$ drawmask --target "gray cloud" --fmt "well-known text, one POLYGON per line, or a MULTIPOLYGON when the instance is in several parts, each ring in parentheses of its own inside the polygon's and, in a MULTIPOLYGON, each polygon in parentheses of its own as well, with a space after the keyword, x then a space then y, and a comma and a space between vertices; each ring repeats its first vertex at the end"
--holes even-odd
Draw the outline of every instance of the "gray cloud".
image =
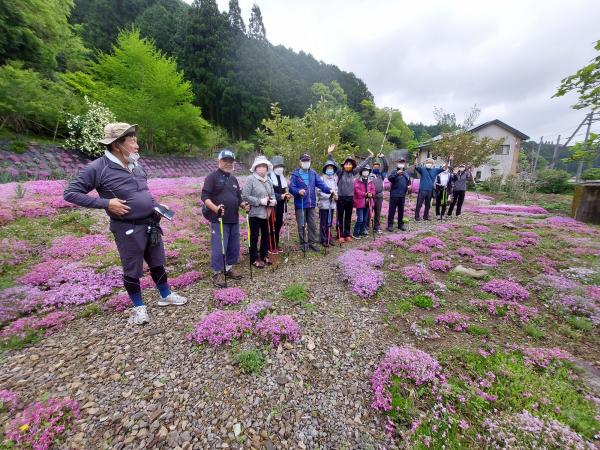
MULTIPOLYGON (((577 70, 594 57, 593 42, 600 38, 597 25, 600 21, 600 9, 596 0, 559 1, 507 0, 500 2, 425 0, 420 2, 347 0, 290 2, 278 0, 259 0, 270 42, 309 52, 318 58, 353 72, 367 83, 379 106, 392 106, 401 110, 407 121, 433 122, 432 110, 434 106, 441 106, 459 117, 475 103, 482 109, 481 121, 499 118, 536 139, 541 135, 552 138, 559 134, 567 135, 575 128, 586 112, 570 110, 574 97, 551 99, 561 79, 577 70)), ((254 0, 240 0, 240 4, 247 18, 254 0)), ((220 0, 221 9, 227 9, 227 0, 220 0)))

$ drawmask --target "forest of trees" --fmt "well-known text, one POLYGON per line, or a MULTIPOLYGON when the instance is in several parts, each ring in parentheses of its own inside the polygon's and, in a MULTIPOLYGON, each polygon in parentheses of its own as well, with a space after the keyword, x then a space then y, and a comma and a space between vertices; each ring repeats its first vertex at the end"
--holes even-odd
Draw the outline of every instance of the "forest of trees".
MULTIPOLYGON (((191 5, 178 0, 16 0, 0 4, 0 126, 18 133, 66 137, 68 118, 86 112, 85 96, 109 108, 119 120, 130 121, 139 120, 142 128, 153 127, 141 137, 146 147, 156 151, 174 151, 248 139, 258 143, 257 130, 270 114, 272 104, 277 103, 281 114, 288 117, 302 117, 321 97, 317 86, 335 86, 344 95, 344 103, 363 122, 348 129, 346 139, 358 147, 377 142, 387 123, 388 113, 374 105, 373 96, 360 78, 333 65, 316 60, 312 55, 269 43, 259 5, 253 5, 249 22, 245 25, 238 0, 230 0, 227 12, 219 11, 216 0, 195 0, 191 5), (179 122, 170 127, 151 117, 160 115, 178 118, 179 122), (136 104, 127 106, 123 96, 127 93, 136 104), (153 93, 162 99, 148 100, 153 93)), ((390 132, 393 145, 406 146, 413 135, 396 110, 390 132)))

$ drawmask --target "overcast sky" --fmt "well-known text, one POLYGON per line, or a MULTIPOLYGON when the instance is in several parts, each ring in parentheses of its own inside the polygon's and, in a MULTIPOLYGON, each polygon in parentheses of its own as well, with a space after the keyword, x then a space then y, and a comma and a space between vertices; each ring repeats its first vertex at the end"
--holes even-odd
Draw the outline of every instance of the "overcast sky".
MULTIPOLYGON (((471 105, 477 104, 482 110, 479 122, 498 118, 537 140, 543 135, 545 140, 554 140, 561 133, 563 143, 585 116, 585 112, 572 110, 575 96, 551 99, 561 79, 587 64, 595 55, 594 42, 600 38, 600 0, 482 0, 476 1, 444 0, 397 1, 389 0, 255 0, 261 8, 269 42, 310 53, 316 58, 353 72, 367 84, 379 107, 390 106, 399 109, 407 122, 433 123, 432 107, 438 106, 455 113, 460 121, 471 105)), ((254 0, 239 0, 246 25, 254 0)), ((229 0, 218 0, 221 11, 227 11, 229 0)), ((592 130, 600 128, 597 122, 592 130)))

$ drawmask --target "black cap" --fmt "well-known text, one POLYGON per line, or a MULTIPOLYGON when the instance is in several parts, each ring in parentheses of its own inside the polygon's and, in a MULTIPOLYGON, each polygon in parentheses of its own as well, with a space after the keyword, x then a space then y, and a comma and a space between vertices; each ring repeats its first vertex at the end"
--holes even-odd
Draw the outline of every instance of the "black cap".
POLYGON ((305 153, 301 155, 299 159, 301 161, 311 161, 311 158, 309 154, 305 153))

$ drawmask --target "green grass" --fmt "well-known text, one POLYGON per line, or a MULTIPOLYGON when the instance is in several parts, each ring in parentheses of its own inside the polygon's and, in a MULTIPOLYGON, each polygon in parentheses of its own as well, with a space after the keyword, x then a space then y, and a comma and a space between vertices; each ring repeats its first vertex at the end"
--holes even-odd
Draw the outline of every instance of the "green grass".
POLYGON ((262 372, 264 366, 266 361, 261 350, 256 348, 246 350, 238 351, 234 352, 234 357, 235 363, 239 366, 242 371, 247 374, 254 373, 258 373, 262 372))
POLYGON ((542 339, 546 336, 546 333, 532 324, 527 324, 524 329, 525 333, 529 336, 537 340, 542 339))
POLYGON ((490 332, 487 328, 479 326, 472 324, 470 324, 467 329, 468 333, 474 336, 487 336, 491 333, 490 332))
POLYGON ((6 351, 7 350, 19 350, 33 345, 40 341, 43 338, 45 330, 41 329, 36 330, 26 329, 23 337, 16 336, 12 336, 4 341, 0 340, 0 350, 6 351))
POLYGON ((593 331, 594 326, 591 320, 587 318, 574 316, 570 316, 567 320, 570 325, 577 330, 586 331, 593 331))
POLYGON ((409 300, 413 305, 420 308, 427 309, 433 307, 433 300, 430 296, 424 295, 416 295, 412 297, 409 300))
POLYGON ((309 295, 306 287, 298 283, 294 283, 289 285, 283 290, 282 295, 283 298, 299 306, 308 312, 313 312, 316 310, 316 306, 308 301, 309 295))
POLYGON ((399 298, 394 301, 386 302, 386 308, 392 316, 402 316, 406 314, 412 310, 413 306, 411 302, 406 299, 399 298))
POLYGON ((101 307, 96 303, 89 303, 79 312, 78 316, 82 318, 88 318, 95 315, 99 315, 103 313, 103 311, 101 307))

